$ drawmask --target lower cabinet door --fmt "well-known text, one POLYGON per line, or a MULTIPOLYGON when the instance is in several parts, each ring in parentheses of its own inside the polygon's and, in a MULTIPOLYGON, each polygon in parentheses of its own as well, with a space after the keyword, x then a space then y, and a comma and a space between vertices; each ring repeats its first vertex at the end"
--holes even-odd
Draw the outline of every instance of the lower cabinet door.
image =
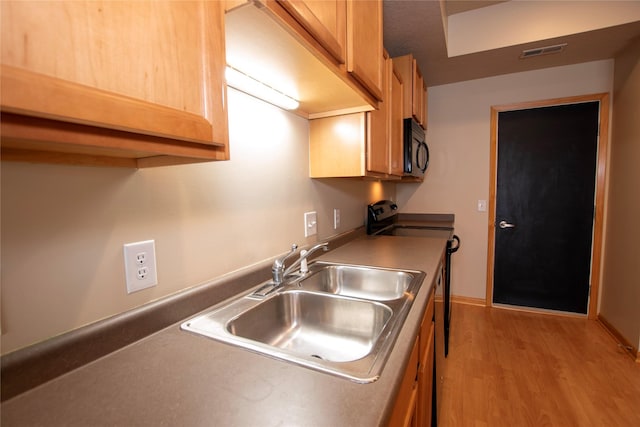
POLYGON ((390 427, 404 427, 416 425, 417 418, 416 415, 416 403, 418 391, 418 384, 417 380, 418 376, 419 340, 416 339, 399 391, 389 424, 390 427))
POLYGON ((431 426, 432 410, 433 378, 434 348, 434 334, 435 330, 434 323, 431 321, 431 326, 427 341, 426 350, 422 356, 418 376, 418 394, 416 406, 417 422, 418 426, 431 426))

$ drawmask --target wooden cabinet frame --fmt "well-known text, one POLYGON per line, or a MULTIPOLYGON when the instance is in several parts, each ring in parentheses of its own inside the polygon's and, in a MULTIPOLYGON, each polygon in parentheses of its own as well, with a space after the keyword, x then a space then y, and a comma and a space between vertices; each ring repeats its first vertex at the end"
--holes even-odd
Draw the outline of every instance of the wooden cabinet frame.
MULTIPOLYGON (((2 121, 2 160, 36 161, 138 167, 212 160, 229 159, 228 141, 225 70, 224 16, 222 3, 202 1, 189 4, 180 17, 170 16, 170 12, 183 5, 166 3, 151 6, 159 23, 175 26, 156 37, 140 35, 146 41, 172 39, 181 25, 200 26, 202 31, 197 49, 185 57, 198 59, 198 63, 183 64, 176 57, 170 62, 183 70, 183 81, 189 81, 191 87, 156 88, 158 93, 170 95, 189 90, 199 102, 190 101, 190 110, 179 103, 180 96, 174 97, 173 106, 168 106, 154 100, 152 94, 147 98, 104 88, 110 86, 133 87, 127 80, 127 66, 121 66, 123 74, 113 78, 99 67, 100 61, 116 61, 109 67, 119 71, 117 61, 126 61, 138 52, 126 45, 120 48, 128 54, 121 59, 115 53, 114 43, 122 39, 121 35, 111 35, 120 27, 128 29, 127 34, 141 34, 148 29, 131 21, 124 6, 111 8, 112 4, 96 2, 66 2, 50 4, 51 10, 80 22, 76 28, 68 29, 64 38, 51 40, 50 45, 34 45, 31 37, 42 42, 50 40, 39 21, 48 18, 39 13, 38 8, 18 3, 3 5, 2 91, 1 97, 2 121), (56 52, 64 52, 63 43, 73 43, 68 57, 57 58, 56 52), (74 76, 82 77, 82 81, 73 81, 74 76), (44 58, 50 49, 50 58, 44 58)), ((161 66, 159 56, 158 63, 147 63, 145 59, 131 65, 139 73, 134 80, 145 79, 152 90, 157 81, 145 74, 161 66)), ((145 52, 147 59, 160 52, 170 53, 159 43, 152 53, 145 52)), ((164 72, 171 77, 171 71, 168 67, 164 72)), ((178 45, 169 49, 188 48, 178 45)))

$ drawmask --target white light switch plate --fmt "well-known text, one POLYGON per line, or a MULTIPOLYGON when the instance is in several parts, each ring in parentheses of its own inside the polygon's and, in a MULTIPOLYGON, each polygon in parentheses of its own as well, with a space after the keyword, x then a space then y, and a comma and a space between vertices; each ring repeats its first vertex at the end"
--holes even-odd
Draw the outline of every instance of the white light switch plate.
POLYGON ((308 212, 304 214, 305 234, 305 238, 317 234, 317 214, 314 210, 314 212, 308 212))
POLYGON ((485 200, 478 200, 477 209, 480 212, 486 212, 487 210, 487 201, 485 200))

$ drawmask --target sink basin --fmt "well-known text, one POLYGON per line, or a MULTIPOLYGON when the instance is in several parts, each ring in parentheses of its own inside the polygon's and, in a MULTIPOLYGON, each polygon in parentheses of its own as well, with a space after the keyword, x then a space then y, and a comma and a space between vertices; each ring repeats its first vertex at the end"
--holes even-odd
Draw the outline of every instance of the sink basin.
POLYGON ((361 266, 315 262, 310 264, 308 273, 288 278, 283 285, 270 292, 261 292, 265 288, 272 289, 269 281, 249 289, 246 293, 221 303, 204 313, 181 324, 184 330, 274 358, 361 383, 373 382, 378 379, 400 331, 416 294, 425 276, 423 272, 386 269, 361 266))
POLYGON ((389 307, 382 304, 366 301, 329 296, 299 291, 287 291, 277 295, 241 314, 227 324, 227 331, 231 334, 303 355, 334 362, 343 362, 361 359, 370 353, 393 313, 389 307))
POLYGON ((316 262, 312 265, 311 274, 299 282, 302 289, 325 292, 377 301, 393 300, 404 297, 414 278, 413 274, 403 271, 367 267, 363 266, 339 265, 316 262))

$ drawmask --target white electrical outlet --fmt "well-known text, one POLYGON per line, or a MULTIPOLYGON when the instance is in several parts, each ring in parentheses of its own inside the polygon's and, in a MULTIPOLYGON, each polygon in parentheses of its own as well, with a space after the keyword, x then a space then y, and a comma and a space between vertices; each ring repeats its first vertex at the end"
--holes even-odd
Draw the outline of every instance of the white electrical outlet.
POLYGON ((157 285, 157 275, 155 253, 155 245, 154 240, 148 240, 134 243, 129 243, 124 245, 124 257, 126 278, 127 292, 131 293, 153 286, 157 285))
POLYGON ((340 226, 340 209, 335 208, 334 211, 334 230, 337 230, 340 226))
POLYGON ((305 234, 305 238, 317 234, 317 214, 314 210, 314 212, 308 212, 304 214, 305 234))

